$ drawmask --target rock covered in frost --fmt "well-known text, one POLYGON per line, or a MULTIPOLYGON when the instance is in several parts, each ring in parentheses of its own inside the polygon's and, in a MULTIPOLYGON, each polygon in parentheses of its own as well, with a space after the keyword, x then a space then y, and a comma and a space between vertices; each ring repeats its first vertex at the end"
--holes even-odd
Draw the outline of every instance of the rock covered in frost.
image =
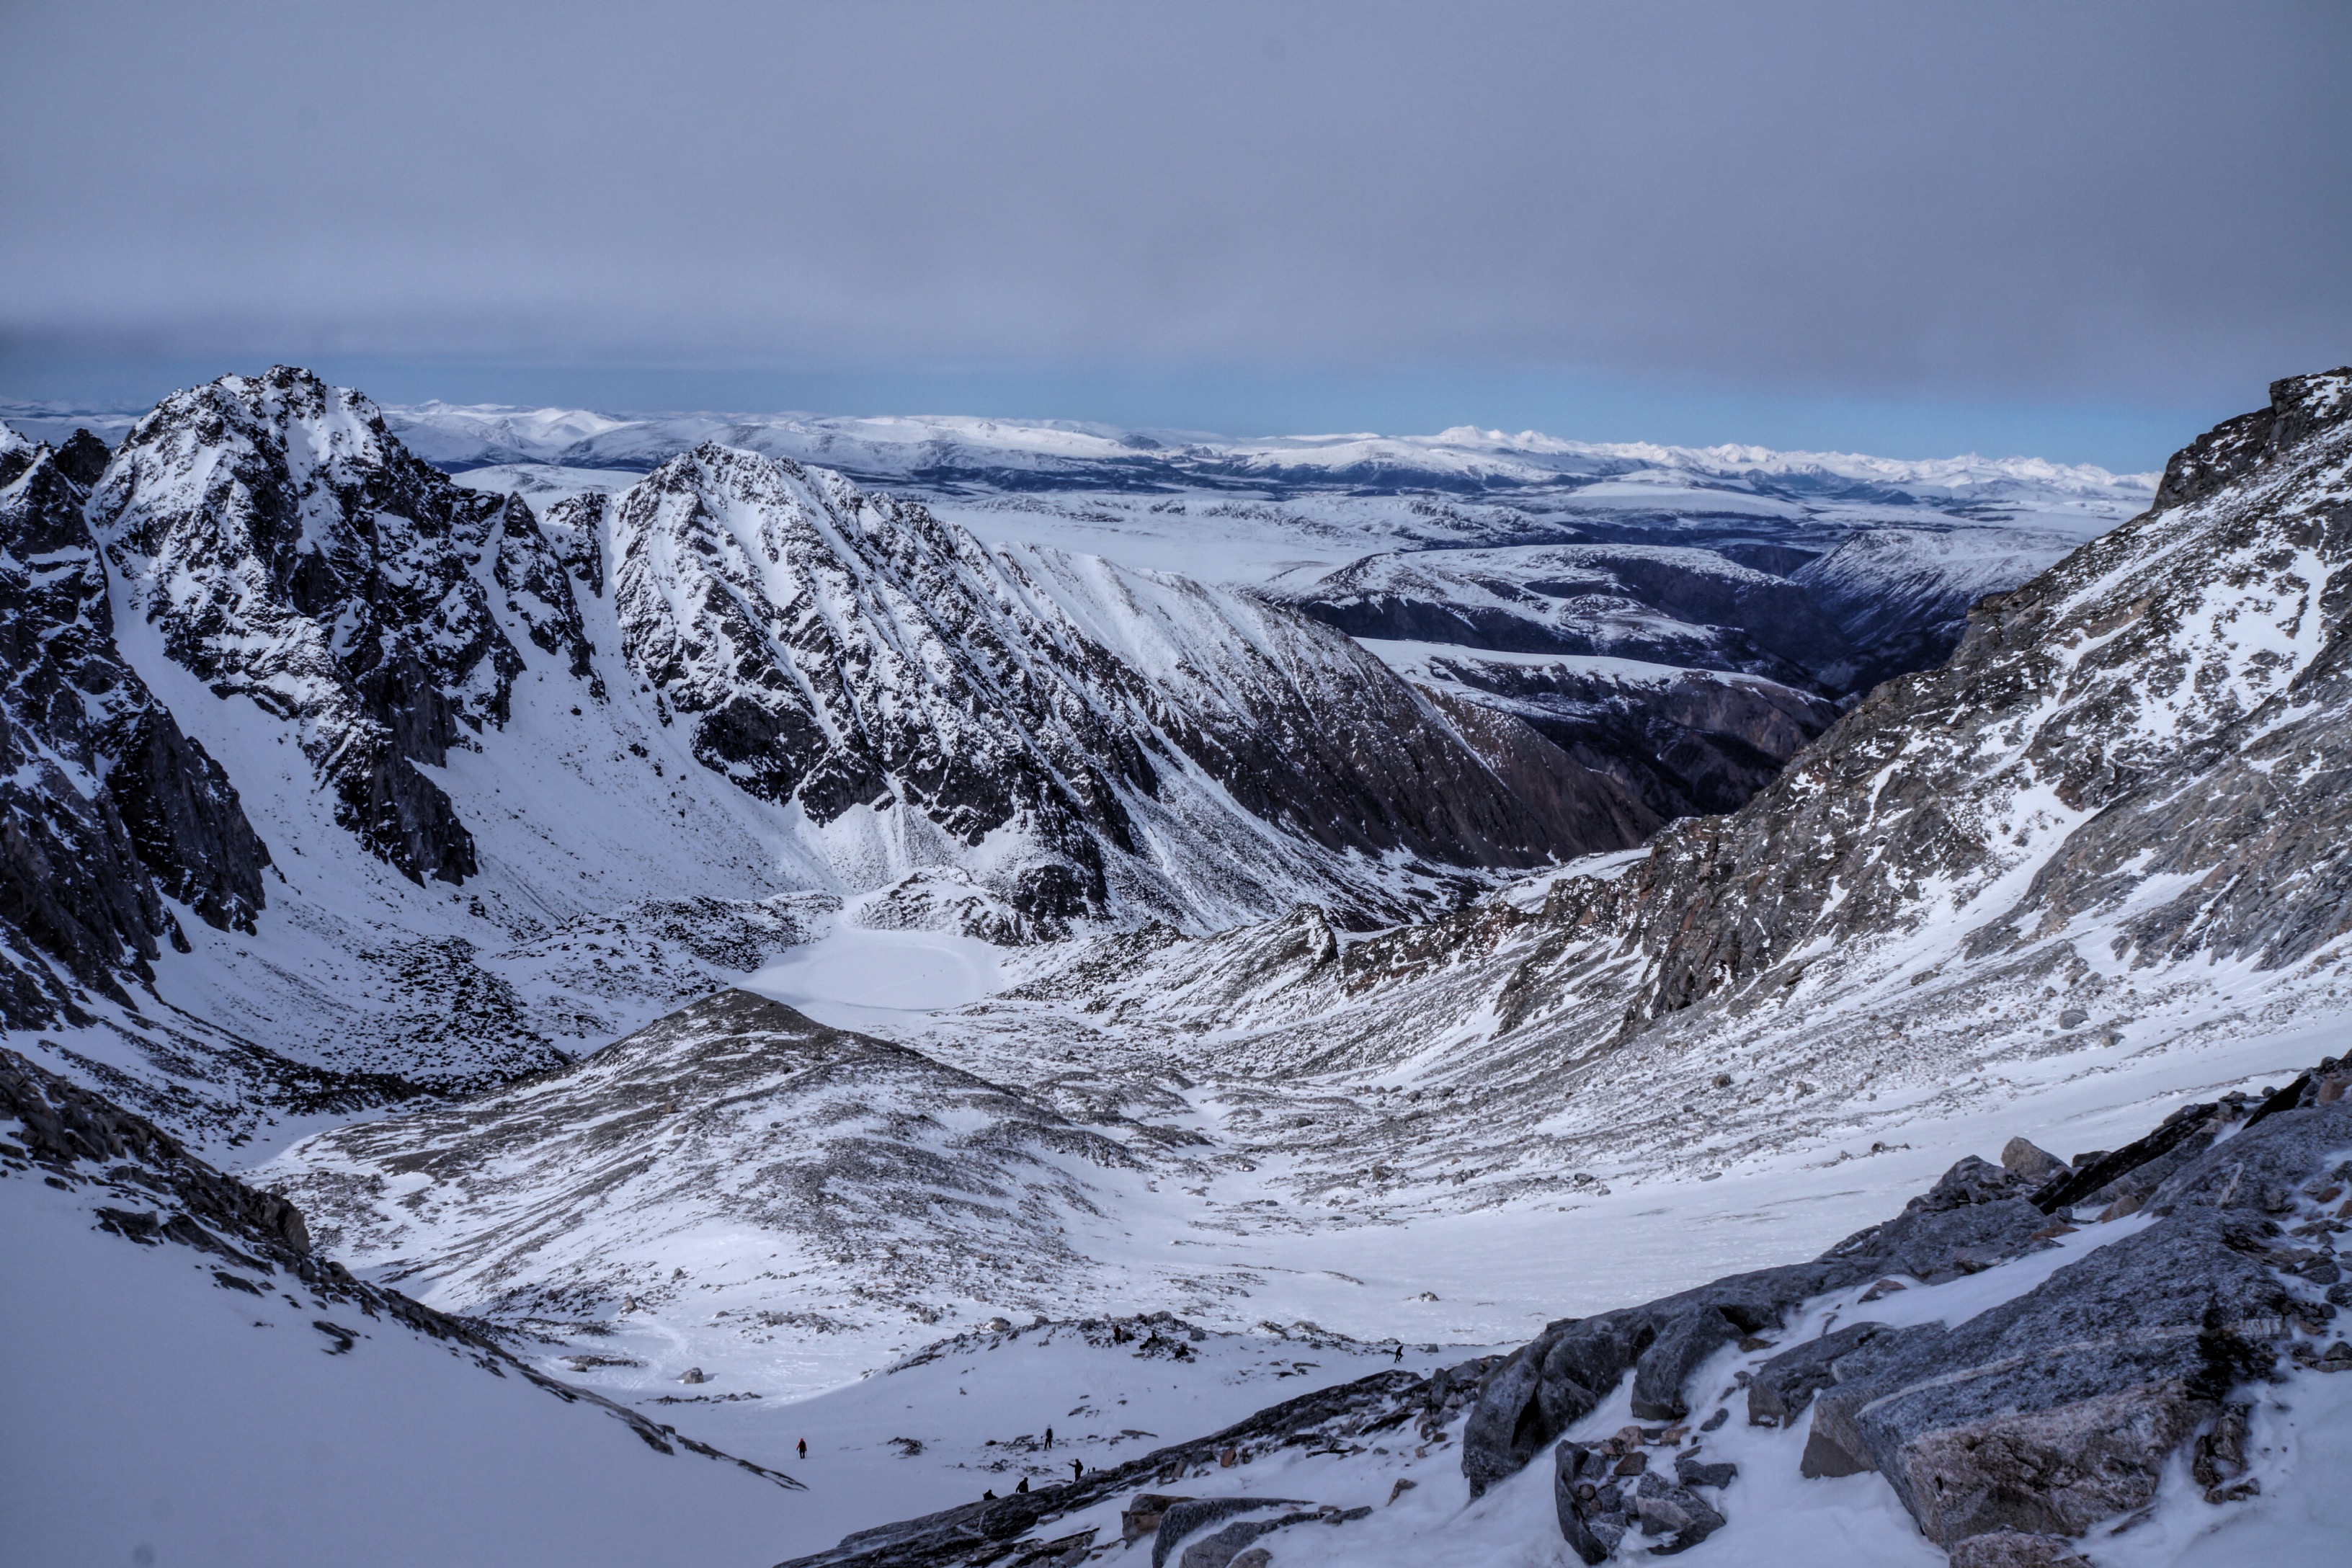
POLYGON ((575 670, 585 667, 577 604, 527 507, 462 489, 406 452, 365 397, 281 365, 258 377, 231 376, 170 397, 131 428, 89 501, 90 523, 122 578, 131 613, 154 626, 166 653, 224 697, 245 697, 293 726, 304 751, 339 802, 338 816, 372 848, 413 879, 459 882, 476 870, 473 839, 442 789, 421 772, 507 721, 512 684, 526 664, 491 610, 493 591, 528 604, 533 638, 575 670))

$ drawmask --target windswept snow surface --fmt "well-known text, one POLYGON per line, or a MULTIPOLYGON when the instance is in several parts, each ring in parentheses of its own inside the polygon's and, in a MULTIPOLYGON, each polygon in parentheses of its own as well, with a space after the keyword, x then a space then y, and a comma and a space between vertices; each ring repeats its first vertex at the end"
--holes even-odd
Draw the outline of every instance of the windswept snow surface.
POLYGON ((86 1206, 17 1169, 0 1182, 0 1515, 5 1560, 23 1568, 219 1563, 273 1568, 412 1568, 422 1562, 469 1565, 708 1563, 764 1568, 813 1514, 807 1498, 721 1460, 656 1453, 612 1415, 498 1373, 396 1322, 296 1300, 291 1277, 246 1289, 217 1282, 236 1267, 177 1245, 145 1247, 98 1231, 86 1206), (316 1321, 352 1331, 345 1350, 316 1321))
POLYGON ((973 938, 930 931, 867 930, 845 921, 819 939, 791 949, 741 981, 742 987, 783 1003, 821 1023, 856 1030, 978 1001, 1001 986, 1002 950, 973 938))

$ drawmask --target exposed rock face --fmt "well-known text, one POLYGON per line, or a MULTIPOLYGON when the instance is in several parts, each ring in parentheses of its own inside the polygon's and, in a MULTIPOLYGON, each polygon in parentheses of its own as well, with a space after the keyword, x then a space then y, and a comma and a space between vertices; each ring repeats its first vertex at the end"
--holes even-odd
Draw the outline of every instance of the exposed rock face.
MULTIPOLYGON (((2276 1112, 2177 1170, 2158 1186, 2148 1206, 2158 1221, 2059 1270, 2044 1284, 1947 1332, 1916 1333, 1865 1376, 1821 1395, 1806 1455, 1809 1472, 1833 1474, 1870 1468, 1885 1475, 1928 1536, 1946 1544, 1997 1530, 2079 1535, 2095 1521, 2137 1509, 2153 1498, 2168 1458, 2194 1431, 2216 1418, 2231 1387, 2271 1368, 2276 1341, 2299 1321, 2316 1328, 2322 1310, 2290 1283, 2284 1269, 2293 1247, 2274 1245, 2281 1220, 2313 1205, 2295 1190, 2327 1170, 2352 1142, 2352 1111, 2336 1105, 2276 1112)), ((2305 1086, 2300 1082, 2282 1096, 2290 1107, 2305 1086)))
POLYGON ((89 501, 90 522, 124 581, 131 612, 155 626, 167 654, 226 696, 242 695, 296 725, 304 750, 338 798, 344 825, 412 879, 460 882, 476 869, 472 838, 442 790, 419 771, 507 720, 510 688, 524 663, 489 607, 493 591, 521 605, 533 639, 584 672, 586 653, 567 576, 525 507, 463 489, 405 452, 365 398, 282 365, 256 379, 232 376, 168 399, 131 430, 89 501))
POLYGON ((1422 689, 1451 727, 1517 797, 1556 825, 1562 841, 1581 845, 1588 853, 1635 847, 1651 836, 1671 812, 1660 810, 1642 789, 1615 775, 1612 755, 1600 754, 1588 760, 1552 739, 1539 721, 1458 695, 1439 685, 1422 689))
MULTIPOLYGON (((2151 1501, 2168 1459, 2202 1429, 2199 1453, 2219 1500, 2245 1464, 2224 1403, 2233 1387, 2269 1373, 2279 1339, 2320 1329, 2331 1314, 2283 1223, 2305 1236, 2339 1229, 2322 1206, 2340 1196, 2352 1135, 2352 1103, 2319 1098, 2339 1064, 2331 1059, 2250 1110, 2237 1107, 2238 1135, 2182 1163, 2168 1163, 2147 1205, 2156 1222, 2093 1248, 2032 1288, 1950 1328, 1935 1321, 1900 1330, 1862 1321, 1789 1348, 1744 1373, 1751 1421, 1784 1426, 1811 1412, 1804 1475, 1883 1474, 1926 1535, 1967 1562, 2039 1563, 2069 1561, 2063 1540, 2151 1501)), ((1884 1273, 1930 1282, 1999 1266, 2047 1243, 2042 1209, 2018 1196, 2023 1178, 1975 1159, 1963 1161, 1895 1219, 1843 1242, 1814 1263, 1737 1276, 1643 1307, 1556 1324, 1487 1374, 1463 1436, 1463 1464, 1475 1495, 1523 1466, 1633 1372, 1636 1415, 1678 1417, 1688 1373, 1737 1333, 1771 1327, 1799 1305, 1884 1273)), ((1637 1520, 1656 1533, 1708 1533, 1723 1521, 1701 1498, 1684 1500, 1612 1444, 1561 1443, 1555 1486, 1563 1536, 1587 1563, 1603 1560, 1637 1520)), ((1677 1468, 1678 1490, 1730 1479, 1693 1458, 1677 1468)), ((2142 1165, 2162 1163, 2175 1144, 2135 1143, 2142 1165)))
POLYGON ((1557 888, 1543 920, 1559 933, 1557 960, 1514 974, 1522 994, 1622 994, 1628 1034, 1695 1005, 1794 984, 1791 954, 1864 944, 1965 917, 1971 960, 1996 959, 2074 923, 2116 911, 2152 879, 2179 879, 2179 894, 2119 919, 2137 964, 2201 955, 2276 969, 2345 931, 2352 888, 2344 759, 2352 752, 2352 575, 2340 569, 2352 552, 2351 370, 2278 383, 2271 428, 2303 432, 2293 445, 2267 445, 2227 483, 2124 524, 2018 591, 1979 605, 1962 647, 1945 668, 1886 681, 1737 814, 1675 824, 1627 875, 1557 888), (1630 991, 1616 978, 1629 952, 1641 960, 1630 991))
POLYGON ((2171 457, 2158 487, 2155 507, 2159 510, 2198 501, 2284 455, 2315 432, 2352 416, 2347 377, 2352 377, 2352 366, 2324 376, 2290 377, 2273 384, 2269 406, 2224 422, 2171 457))
POLYGON ((1446 549, 1376 554, 1283 592, 1287 602, 1383 649, 1412 679, 1443 682, 1527 721, 1584 764, 1625 783, 1651 811, 1668 817, 1736 811, 1837 717, 1832 700, 1862 694, 1889 677, 1940 665, 1958 645, 1973 603, 2027 580, 2064 555, 2074 542, 2058 534, 1870 526, 1824 551, 1733 542, 1710 549, 1612 543, 1531 545, 1493 550, 1446 549), (1658 667, 1643 676, 1605 660, 1631 660, 1658 667), (1703 670, 1749 677, 1745 680, 1708 680, 1703 670))
MULTIPOLYGON (((999 894, 1043 923, 1108 913, 1122 859, 1143 857, 1133 813, 1148 801, 1176 808, 1171 776, 1193 768, 1251 815, 1323 851, 1414 857, 1454 867, 1515 867, 1625 840, 1609 811, 1551 788, 1517 795, 1429 705, 1355 647, 1262 601, 1053 552, 989 548, 918 507, 860 492, 839 477, 711 445, 670 461, 609 503, 613 596, 629 662, 693 729, 696 756, 759 796, 796 804, 814 825, 902 805, 969 849, 1005 834, 1018 865, 999 894)), ((566 535, 584 532, 585 502, 562 519, 566 535)))
POLYGON ((215 927, 249 930, 265 900, 260 872, 269 859, 222 769, 189 737, 116 651, 104 567, 82 515, 85 475, 106 459, 102 443, 78 438, 70 460, 0 429, 0 922, 13 941, 0 947, 0 1026, 28 1028, 78 1014, 70 991, 30 954, 54 960, 72 983, 127 1002, 122 979, 147 979, 161 939, 185 944, 166 897, 215 927))
POLYGON ((1613 781, 1653 819, 1735 810, 1772 778, 1790 757, 1835 721, 1834 698, 1851 688, 1857 667, 1847 639, 1795 582, 1703 549, 1622 544, 1553 545, 1490 550, 1438 550, 1374 555, 1284 592, 1285 601, 1360 638, 1418 686, 1509 715, 1540 733, 1582 769, 1613 781))
POLYGON ((1483 655, 1473 650, 1372 641, 1366 644, 1422 689, 1454 700, 1449 711, 1482 708, 1516 721, 1551 744, 1580 772, 1613 784, 1645 821, 1735 810, 1777 776, 1787 761, 1835 722, 1838 709, 1826 698, 1758 677, 1571 658, 1483 655))
POLYGON ((1855 650, 1847 690, 1864 693, 1885 679, 1941 665, 1950 657, 1965 634, 1969 608, 1988 595, 2016 587, 2062 559, 2076 542, 2063 536, 2011 531, 2000 535, 2000 546, 1990 549, 1982 536, 1888 526, 1860 531, 1828 552, 1789 574, 1855 650))

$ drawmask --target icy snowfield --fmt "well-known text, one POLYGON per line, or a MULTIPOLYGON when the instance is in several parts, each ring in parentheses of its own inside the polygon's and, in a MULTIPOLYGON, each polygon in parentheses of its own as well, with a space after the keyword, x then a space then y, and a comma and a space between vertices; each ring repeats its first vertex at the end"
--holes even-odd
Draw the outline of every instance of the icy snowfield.
POLYGON ((293 1298, 297 1281, 256 1293, 216 1284, 219 1261, 177 1245, 145 1248, 95 1229, 88 1208, 25 1174, 10 1173, 0 1204, 0 1246, 13 1262, 0 1272, 0 1399, 10 1414, 0 1439, 1 1557, 27 1568, 189 1563, 272 1564, 557 1563, 772 1563, 805 1497, 729 1464, 689 1454, 658 1455, 612 1416, 486 1370, 398 1324, 293 1298), (346 1349, 315 1324, 321 1319, 352 1333, 346 1349))
POLYGON ((975 939, 946 932, 865 929, 845 921, 820 938, 792 949, 740 982, 744 988, 778 1000, 819 1021, 841 1028, 867 1030, 903 1020, 907 1015, 929 1013, 977 1002, 1001 986, 1003 950, 975 939))

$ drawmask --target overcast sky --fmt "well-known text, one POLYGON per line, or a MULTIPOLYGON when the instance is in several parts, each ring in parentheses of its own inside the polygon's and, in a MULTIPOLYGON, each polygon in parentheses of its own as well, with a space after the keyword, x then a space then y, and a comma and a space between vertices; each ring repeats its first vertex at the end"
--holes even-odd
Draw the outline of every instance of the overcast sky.
POLYGON ((165 5, 0 4, 0 396, 125 397, 282 358, 360 375, 379 396, 1042 415, 1223 429, 1430 428, 1464 420, 1574 436, 1862 447, 1917 455, 1979 447, 2144 467, 2210 418, 2254 405, 2270 377, 2352 361, 2352 5, 1914 5, 1034 4, 165 5))

